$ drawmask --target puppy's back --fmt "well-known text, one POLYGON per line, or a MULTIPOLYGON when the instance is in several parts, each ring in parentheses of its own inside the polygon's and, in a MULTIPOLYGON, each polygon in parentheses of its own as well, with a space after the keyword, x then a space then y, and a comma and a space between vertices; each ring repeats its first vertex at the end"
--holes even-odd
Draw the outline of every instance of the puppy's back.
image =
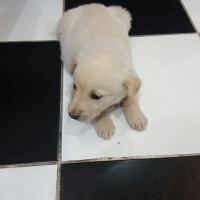
POLYGON ((119 6, 110 6, 109 8, 118 19, 121 23, 125 25, 128 32, 129 32, 130 28, 131 28, 131 24, 132 18, 130 12, 123 8, 119 6))
POLYGON ((62 51, 61 58, 65 63, 69 66, 72 55, 77 54, 76 50, 84 49, 87 44, 91 41, 99 38, 103 39, 104 38, 116 39, 124 44, 129 45, 128 33, 131 26, 131 17, 130 13, 121 7, 117 6, 111 6, 107 7, 101 4, 93 4, 83 5, 65 12, 58 25, 57 30, 57 36, 60 42, 62 51))
POLYGON ((109 34, 118 34, 124 30, 128 33, 130 29, 131 25, 131 16, 129 12, 123 8, 119 6, 111 6, 107 7, 101 4, 93 3, 94 4, 83 5, 65 12, 58 25, 57 30, 57 36, 59 40, 61 35, 62 37, 62 34, 69 34, 75 27, 78 32, 83 35, 85 30, 85 35, 88 35, 88 33, 93 33, 96 37, 99 33, 101 36, 105 34, 107 37, 109 34))

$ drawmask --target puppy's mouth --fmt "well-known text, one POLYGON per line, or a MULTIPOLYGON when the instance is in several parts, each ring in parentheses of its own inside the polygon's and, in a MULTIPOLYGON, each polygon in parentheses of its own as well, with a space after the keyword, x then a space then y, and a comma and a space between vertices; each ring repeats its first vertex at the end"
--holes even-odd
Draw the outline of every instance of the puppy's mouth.
POLYGON ((69 115, 72 119, 82 122, 84 122, 92 120, 92 117, 90 117, 87 115, 81 115, 83 114, 79 115, 73 115, 69 113, 69 115))
POLYGON ((100 113, 96 113, 95 115, 82 114, 78 115, 73 115, 69 113, 69 116, 73 119, 80 122, 84 122, 91 121, 95 118, 101 114, 101 112, 98 112, 100 113))
POLYGON ((80 122, 85 122, 90 120, 91 119, 87 116, 83 115, 84 116, 81 116, 76 120, 80 122))

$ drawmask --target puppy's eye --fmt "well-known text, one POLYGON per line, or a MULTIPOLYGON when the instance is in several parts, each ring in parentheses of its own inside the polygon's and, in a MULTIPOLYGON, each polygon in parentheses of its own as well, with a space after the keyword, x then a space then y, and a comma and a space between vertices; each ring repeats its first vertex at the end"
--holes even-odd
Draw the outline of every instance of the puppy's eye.
POLYGON ((76 91, 76 85, 74 83, 74 88, 76 91))
POLYGON ((98 100, 102 97, 97 95, 93 94, 92 93, 91 98, 95 100, 98 100))

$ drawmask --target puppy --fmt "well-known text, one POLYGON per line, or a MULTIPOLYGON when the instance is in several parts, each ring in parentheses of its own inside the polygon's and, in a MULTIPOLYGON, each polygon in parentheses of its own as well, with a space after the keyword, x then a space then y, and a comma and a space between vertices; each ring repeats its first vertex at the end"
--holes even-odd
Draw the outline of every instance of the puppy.
POLYGON ((147 124, 147 120, 145 116, 142 112, 139 105, 137 93, 141 86, 141 81, 134 71, 131 56, 130 43, 128 33, 131 26, 131 16, 128 11, 118 6, 112 6, 106 7, 100 4, 90 4, 77 7, 65 12, 58 24, 57 31, 57 35, 61 48, 61 59, 69 69, 70 73, 74 76, 74 89, 69 109, 69 116, 74 119, 80 121, 86 121, 91 120, 95 127, 97 134, 105 139, 109 139, 113 136, 115 129, 114 125, 110 117, 106 111, 108 107, 122 102, 125 116, 131 128, 141 131, 146 129, 147 124))

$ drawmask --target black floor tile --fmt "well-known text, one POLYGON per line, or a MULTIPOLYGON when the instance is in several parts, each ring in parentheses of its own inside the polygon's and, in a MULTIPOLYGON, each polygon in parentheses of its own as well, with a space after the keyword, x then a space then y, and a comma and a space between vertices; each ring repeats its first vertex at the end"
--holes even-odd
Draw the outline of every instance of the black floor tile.
POLYGON ((56 42, 47 42, 35 43, 0 43, 0 93, 1 96, 0 101, 0 164, 10 164, 34 162, 51 161, 57 160, 57 147, 59 123, 59 112, 60 90, 60 76, 61 68, 59 44, 56 42))
POLYGON ((198 200, 200 196, 200 157, 183 157, 179 158, 148 159, 140 160, 117 161, 109 162, 83 163, 75 164, 64 164, 61 168, 61 200, 140 200, 198 200))
POLYGON ((95 3, 101 3, 107 6, 112 5, 120 5, 127 9, 131 12, 133 20, 132 23, 132 28, 129 35, 140 35, 163 34, 187 33, 195 32, 179 0, 96 0, 98 1, 90 0, 70 0, 65 2, 66 10, 85 4, 97 2, 95 3))

